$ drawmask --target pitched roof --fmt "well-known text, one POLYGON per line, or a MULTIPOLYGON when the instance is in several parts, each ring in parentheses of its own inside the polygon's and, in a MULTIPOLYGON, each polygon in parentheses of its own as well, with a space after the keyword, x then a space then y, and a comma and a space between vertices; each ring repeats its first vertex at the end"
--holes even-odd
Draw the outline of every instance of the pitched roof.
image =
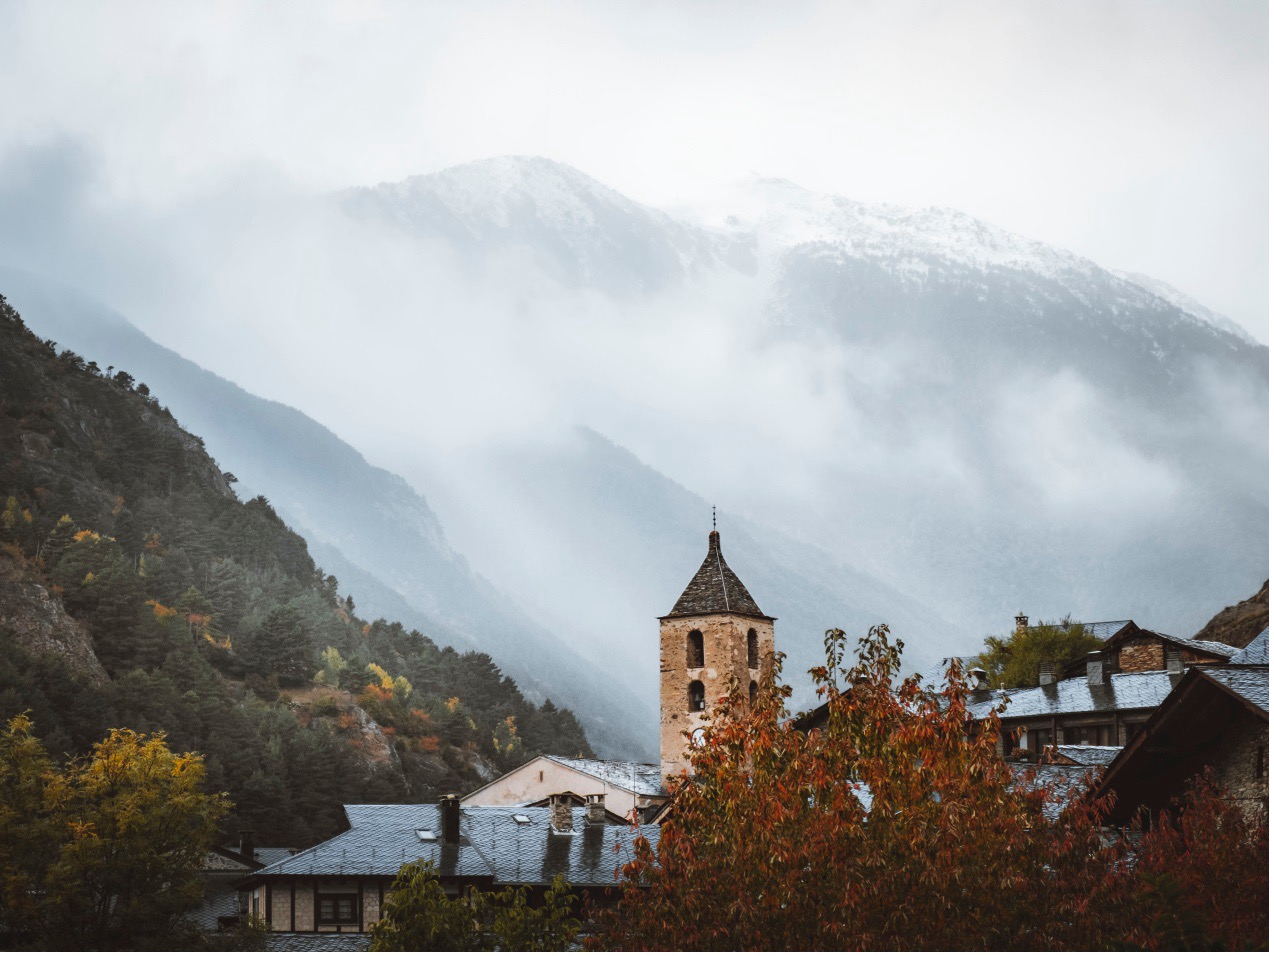
POLYGON ((548 885, 558 873, 575 887, 614 885, 620 881, 620 869, 632 859, 634 838, 640 833, 654 846, 658 845, 659 826, 645 825, 635 828, 625 825, 586 825, 586 810, 572 807, 572 829, 569 833, 553 831, 549 824, 549 810, 540 808, 470 807, 462 809, 462 831, 483 853, 490 862, 496 883, 515 885, 548 885), (514 816, 529 818, 528 823, 518 823, 514 816))
POLYGON ((631 859, 633 839, 640 833, 655 847, 659 838, 658 826, 586 825, 584 808, 572 808, 572 831, 562 833, 550 832, 550 809, 534 807, 461 807, 461 843, 449 846, 441 841, 441 815, 437 805, 347 805, 344 810, 352 828, 325 842, 258 871, 250 878, 297 875, 394 876, 403 864, 419 860, 433 863, 443 877, 493 878, 498 883, 546 885, 560 872, 574 887, 618 884, 620 868, 631 859), (430 831, 433 839, 422 839, 417 831, 430 831))
POLYGON ((1269 669, 1222 667, 1200 668, 1201 674, 1268 714, 1269 710, 1269 669))
POLYGON ((1122 751, 1122 746, 1082 745, 1070 745, 1062 744, 1055 747, 1059 755, 1072 760, 1075 764, 1083 766, 1108 766, 1118 755, 1122 751))
POLYGON ((1075 766, 1059 764, 1009 763, 1014 788, 1033 787, 1047 788, 1043 806, 1043 813, 1047 819, 1056 820, 1063 809, 1087 790, 1100 771, 1090 766, 1075 766))
POLYGON ((769 618, 760 609, 746 588, 726 563, 721 553, 719 533, 715 530, 710 533, 708 553, 700 567, 666 617, 679 617, 721 613, 731 613, 764 618, 769 618))
POLYGON ((1218 642, 1193 638, 1182 638, 1155 631, 1150 631, 1152 634, 1179 645, 1204 652, 1230 660, 1239 650, 1231 645, 1218 642))
POLYGON ((1068 678, 1047 686, 1007 690, 1002 693, 992 693, 989 700, 969 704, 970 715, 976 718, 985 718, 1006 696, 1009 701, 1007 709, 1001 715, 1001 720, 1005 721, 1035 716, 1146 709, 1157 707, 1168 695, 1181 675, 1170 675, 1164 670, 1112 674, 1100 685, 1090 685, 1086 677, 1068 678))
POLYGON ((1269 665, 1269 628, 1267 627, 1243 649, 1229 659, 1231 664, 1242 665, 1269 665))
POLYGON ((632 761, 579 758, 545 755, 546 759, 597 778, 609 784, 643 796, 667 796, 660 765, 632 761))
POLYGON ((1103 641, 1108 640, 1127 626, 1135 623, 1130 619, 1099 622, 1083 623, 1082 627, 1093 636, 1103 641))

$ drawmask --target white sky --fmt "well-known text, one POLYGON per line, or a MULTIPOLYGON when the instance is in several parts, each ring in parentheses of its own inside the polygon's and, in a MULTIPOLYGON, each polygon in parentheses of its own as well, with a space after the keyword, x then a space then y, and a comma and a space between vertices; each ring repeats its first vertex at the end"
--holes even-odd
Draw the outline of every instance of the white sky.
POLYGON ((0 1, 0 154, 55 139, 81 143, 98 159, 101 186, 117 199, 163 207, 245 174, 321 189, 398 179, 493 154, 542 154, 571 164, 636 199, 668 207, 694 200, 751 171, 867 201, 946 205, 1091 257, 1106 267, 1143 272, 1171 283, 1268 341, 1268 12, 1265 4, 1241 2, 905 2, 499 3, 89 3, 0 1))

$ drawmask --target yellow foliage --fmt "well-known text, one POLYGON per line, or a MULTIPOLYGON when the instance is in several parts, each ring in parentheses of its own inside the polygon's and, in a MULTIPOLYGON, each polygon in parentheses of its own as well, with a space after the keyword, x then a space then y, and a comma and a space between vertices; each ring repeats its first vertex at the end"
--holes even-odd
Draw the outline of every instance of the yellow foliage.
POLYGON ((460 704, 460 699, 457 697, 451 697, 444 702, 450 713, 455 713, 460 704))
POLYGON ((78 543, 90 541, 96 542, 101 540, 100 535, 92 530, 85 529, 78 532, 73 536, 73 540, 78 543))
POLYGON ((175 616, 178 612, 174 609, 165 606, 152 598, 145 603, 151 607, 156 620, 162 621, 175 616))
POLYGON ((85 576, 82 583, 85 585, 91 584, 95 577, 94 573, 90 571, 85 576))

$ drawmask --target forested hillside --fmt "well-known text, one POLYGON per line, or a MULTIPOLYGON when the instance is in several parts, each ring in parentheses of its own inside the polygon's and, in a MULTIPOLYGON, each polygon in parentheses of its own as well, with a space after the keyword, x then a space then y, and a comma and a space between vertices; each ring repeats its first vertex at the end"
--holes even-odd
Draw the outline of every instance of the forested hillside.
POLYGON ((592 754, 583 732, 571 711, 530 704, 483 652, 461 654, 395 622, 360 620, 353 600, 312 560, 304 540, 286 527, 263 496, 241 503, 232 489, 233 481, 146 388, 129 376, 37 339, 0 296, 0 717, 29 709, 50 751, 74 756, 112 727, 166 732, 172 748, 206 753, 210 787, 228 792, 236 807, 224 827, 255 829, 262 844, 306 845, 336 830, 341 802, 427 800, 444 790, 465 790, 538 752, 592 754))

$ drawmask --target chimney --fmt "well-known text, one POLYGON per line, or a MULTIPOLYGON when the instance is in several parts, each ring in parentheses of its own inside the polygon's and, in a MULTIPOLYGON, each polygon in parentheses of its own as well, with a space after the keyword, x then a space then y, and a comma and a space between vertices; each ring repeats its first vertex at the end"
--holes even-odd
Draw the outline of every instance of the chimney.
POLYGON ((985 690, 989 687, 988 674, 983 668, 977 667, 973 667, 968 670, 968 674, 971 679, 971 689, 977 691, 985 690))
POLYGON ((1098 686, 1105 683, 1105 670, 1103 657, 1101 650, 1094 650, 1087 653, 1087 677, 1089 686, 1098 686))
POLYGON ((448 794, 442 798, 439 805, 442 824, 443 844, 458 845, 460 841, 460 800, 455 794, 448 794))
POLYGON ((1166 670, 1169 675, 1178 675, 1183 673, 1183 662, 1181 652, 1179 648, 1170 647, 1166 649, 1166 670))
POLYGON ((1029 617, 1020 612, 1015 618, 1016 632, 1018 635, 1025 633, 1028 627, 1029 621, 1029 617))
POLYGON ((255 830, 240 830, 239 853, 250 860, 255 860, 255 843, 254 838, 255 834, 255 830))
POLYGON ((1042 687, 1048 687, 1056 684, 1055 667, 1053 661, 1041 661, 1039 667, 1039 685, 1042 687))
POLYGON ((586 796, 586 824, 592 826, 603 825, 606 820, 605 798, 604 794, 595 794, 586 796))
POLYGON ((549 796, 550 816, 550 827, 553 832, 568 833, 573 830, 572 805, 569 795, 565 794, 553 794, 549 796))

